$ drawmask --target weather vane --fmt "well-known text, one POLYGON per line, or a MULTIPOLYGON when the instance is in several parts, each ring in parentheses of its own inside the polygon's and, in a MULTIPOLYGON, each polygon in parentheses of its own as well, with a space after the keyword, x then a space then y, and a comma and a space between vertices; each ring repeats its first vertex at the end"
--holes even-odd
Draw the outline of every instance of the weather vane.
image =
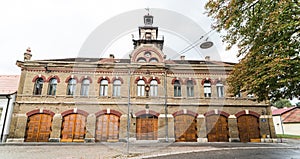
POLYGON ((150 8, 148 7, 144 9, 148 12, 148 14, 149 16, 150 8))

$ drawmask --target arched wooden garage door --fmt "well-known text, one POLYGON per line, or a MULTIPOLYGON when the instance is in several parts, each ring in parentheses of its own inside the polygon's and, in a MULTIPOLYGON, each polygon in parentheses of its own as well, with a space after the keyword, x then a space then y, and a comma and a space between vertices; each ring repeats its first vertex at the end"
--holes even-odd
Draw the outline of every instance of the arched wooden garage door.
POLYGON ((48 114, 36 114, 29 116, 27 124, 26 131, 25 141, 28 142, 48 142, 50 136, 51 130, 52 120, 52 116, 48 114))
POLYGON ((197 141, 197 122, 195 117, 191 115, 179 115, 175 117, 175 136, 176 142, 182 142, 180 141, 187 142, 193 142, 197 141))
POLYGON ((78 114, 69 114, 63 117, 62 132, 62 137, 61 141, 64 142, 83 142, 85 137, 86 127, 85 128, 86 122, 86 118, 84 115, 78 114))
POLYGON ((209 143, 210 142, 228 142, 229 131, 228 130, 228 124, 227 119, 225 116, 216 114, 217 115, 211 115, 206 117, 206 129, 208 133, 207 135, 209 143))
POLYGON ((104 115, 100 115, 97 119, 96 128, 96 141, 118 141, 119 135, 119 118, 117 115, 111 114, 102 114, 104 115))
POLYGON ((260 138, 259 121, 260 120, 256 117, 251 115, 242 115, 238 117, 238 127, 240 139, 241 142, 249 142, 251 138, 252 139, 256 139, 260 138))
POLYGON ((149 114, 145 114, 137 117, 136 122, 136 134, 137 140, 157 140, 158 122, 158 118, 156 116, 149 114))

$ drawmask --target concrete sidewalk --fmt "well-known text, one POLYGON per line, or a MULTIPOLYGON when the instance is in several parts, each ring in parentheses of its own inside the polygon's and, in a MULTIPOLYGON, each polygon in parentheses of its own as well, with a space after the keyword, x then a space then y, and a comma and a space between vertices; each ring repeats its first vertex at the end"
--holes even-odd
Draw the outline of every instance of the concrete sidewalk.
POLYGON ((146 141, 141 141, 134 143, 128 143, 130 144, 120 142, 114 143, 36 143, 2 144, 0 146, 0 159, 98 159, 119 158, 117 159, 126 158, 144 158, 174 154, 183 153, 220 150, 221 149, 235 149, 258 148, 300 148, 300 140, 284 139, 282 143, 212 143, 157 143, 146 141))

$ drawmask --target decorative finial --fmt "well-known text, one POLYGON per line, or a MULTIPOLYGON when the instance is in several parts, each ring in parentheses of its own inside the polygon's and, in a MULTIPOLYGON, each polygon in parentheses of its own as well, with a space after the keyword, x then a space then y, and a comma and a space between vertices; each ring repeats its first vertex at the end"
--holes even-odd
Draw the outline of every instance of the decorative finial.
POLYGON ((29 46, 26 50, 26 53, 31 54, 31 48, 29 46))
POLYGON ((32 56, 30 47, 29 46, 26 50, 26 52, 24 54, 24 61, 28 61, 32 59, 31 58, 32 56))

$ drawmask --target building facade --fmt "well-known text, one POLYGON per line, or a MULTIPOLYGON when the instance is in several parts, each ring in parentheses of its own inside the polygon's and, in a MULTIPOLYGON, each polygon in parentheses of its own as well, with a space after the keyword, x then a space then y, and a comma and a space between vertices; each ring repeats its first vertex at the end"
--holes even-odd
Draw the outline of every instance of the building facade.
POLYGON ((180 60, 167 60, 163 50, 164 39, 158 39, 158 27, 152 26, 153 17, 149 15, 144 16, 145 26, 139 27, 139 38, 133 41, 134 48, 129 59, 116 59, 113 54, 106 58, 76 58, 49 60, 30 60, 32 55, 29 48, 24 55, 24 61, 17 61, 17 65, 22 69, 19 88, 10 131, 9 142, 101 142, 150 140, 174 142, 224 142, 237 141, 248 142, 252 139, 259 139, 264 136, 275 137, 271 111, 268 104, 255 102, 255 98, 249 97, 245 94, 232 95, 227 92, 226 78, 235 64, 231 63, 208 60, 185 60, 183 56, 180 60))
POLYGON ((6 139, 9 133, 10 124, 15 100, 19 82, 19 75, 0 75, 0 142, 6 142, 6 139))

